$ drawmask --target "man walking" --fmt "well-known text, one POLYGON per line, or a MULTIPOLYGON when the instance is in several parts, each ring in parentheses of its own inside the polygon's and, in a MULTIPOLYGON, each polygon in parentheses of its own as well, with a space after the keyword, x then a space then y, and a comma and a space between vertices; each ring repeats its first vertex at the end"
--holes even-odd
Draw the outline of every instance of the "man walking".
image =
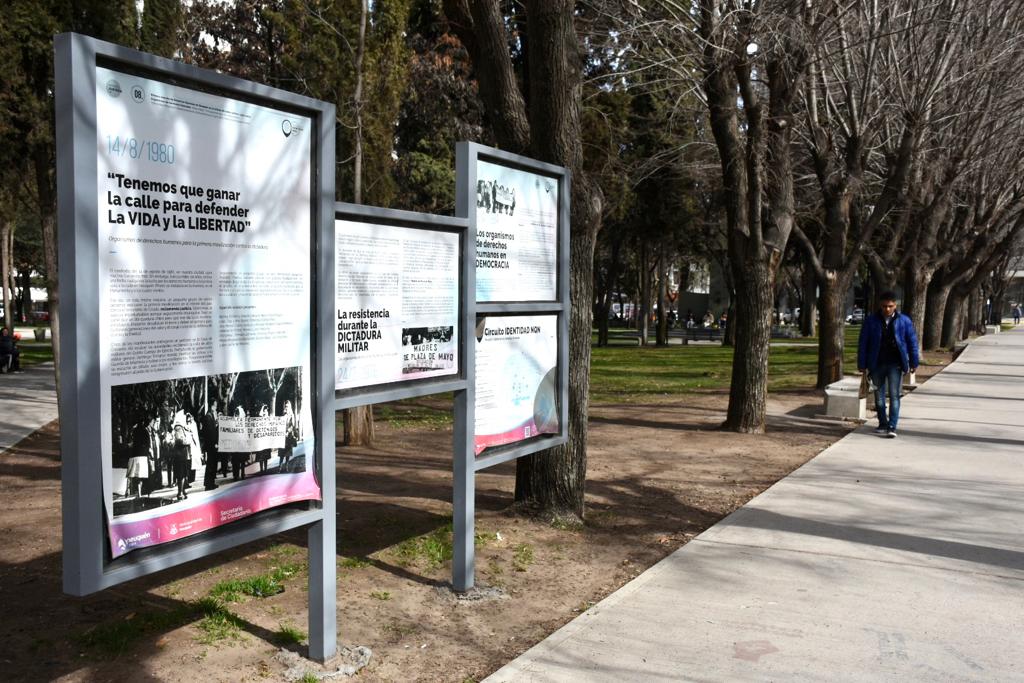
POLYGON ((861 373, 868 372, 875 387, 875 401, 879 425, 875 432, 894 439, 897 434, 903 373, 916 371, 919 364, 918 342, 911 318, 896 310, 896 296, 892 291, 880 293, 878 311, 865 318, 860 334, 858 349, 858 368, 861 373), (886 412, 886 393, 889 398, 889 410, 886 412))

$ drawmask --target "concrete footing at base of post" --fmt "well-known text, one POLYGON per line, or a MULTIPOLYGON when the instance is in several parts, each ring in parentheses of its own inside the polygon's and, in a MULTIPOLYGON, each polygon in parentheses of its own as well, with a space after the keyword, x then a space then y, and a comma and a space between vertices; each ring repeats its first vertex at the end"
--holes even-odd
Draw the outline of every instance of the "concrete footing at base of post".
POLYGON ((304 657, 293 650, 282 647, 273 658, 286 667, 282 680, 293 682, 308 680, 313 677, 319 680, 334 680, 355 676, 368 665, 372 657, 371 649, 364 646, 348 647, 339 642, 337 646, 337 654, 322 664, 304 657))
POLYGON ((847 377, 826 387, 825 416, 835 418, 862 420, 866 419, 866 398, 859 398, 860 379, 856 377, 847 377))
POLYGON ((987 335, 992 334, 996 334, 1000 333, 1001 329, 1000 325, 985 325, 985 334, 987 335))

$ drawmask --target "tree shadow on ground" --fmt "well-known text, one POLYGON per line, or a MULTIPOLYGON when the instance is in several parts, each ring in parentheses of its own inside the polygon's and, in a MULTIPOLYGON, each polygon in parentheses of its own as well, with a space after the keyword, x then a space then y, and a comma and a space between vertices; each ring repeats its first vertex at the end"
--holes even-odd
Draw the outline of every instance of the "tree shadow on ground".
POLYGON ((730 518, 728 524, 732 526, 756 528, 832 539, 859 544, 963 561, 1016 570, 1024 570, 1024 552, 1000 548, 879 530, 856 525, 836 524, 778 513, 762 509, 749 507, 730 518))

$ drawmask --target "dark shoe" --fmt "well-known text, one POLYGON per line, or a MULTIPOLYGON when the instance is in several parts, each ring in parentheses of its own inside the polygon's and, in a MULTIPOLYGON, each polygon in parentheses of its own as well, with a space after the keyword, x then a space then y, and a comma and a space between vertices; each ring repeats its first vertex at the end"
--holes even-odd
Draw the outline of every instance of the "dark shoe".
POLYGON ((879 435, 886 435, 889 431, 888 427, 881 427, 881 426, 873 430, 873 433, 879 435))
POLYGON ((886 437, 892 439, 897 438, 897 433, 895 429, 889 429, 886 434, 886 437))

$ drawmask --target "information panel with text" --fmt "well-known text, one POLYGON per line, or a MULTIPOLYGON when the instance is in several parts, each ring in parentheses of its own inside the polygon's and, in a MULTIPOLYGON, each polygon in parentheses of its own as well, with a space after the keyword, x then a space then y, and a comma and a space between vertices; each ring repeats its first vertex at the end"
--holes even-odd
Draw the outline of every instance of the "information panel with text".
POLYGON ((459 315, 460 309, 459 275, 460 243, 456 233, 338 219, 336 223, 336 333, 335 390, 458 374, 459 315))
POLYGON ((485 161, 479 159, 477 167, 476 222, 476 302, 553 301, 557 299, 557 256, 559 193, 557 179, 485 161))
POLYGON ((475 450, 478 455, 487 448, 513 443, 542 434, 557 434, 559 430, 559 414, 557 396, 557 315, 511 315, 485 317, 478 322, 476 352, 475 450))
POLYGON ((313 432, 310 393, 313 124, 311 118, 97 66, 96 77, 98 188, 101 424, 102 462, 106 474, 104 496, 112 555, 189 536, 285 503, 321 498, 313 468, 313 432))

